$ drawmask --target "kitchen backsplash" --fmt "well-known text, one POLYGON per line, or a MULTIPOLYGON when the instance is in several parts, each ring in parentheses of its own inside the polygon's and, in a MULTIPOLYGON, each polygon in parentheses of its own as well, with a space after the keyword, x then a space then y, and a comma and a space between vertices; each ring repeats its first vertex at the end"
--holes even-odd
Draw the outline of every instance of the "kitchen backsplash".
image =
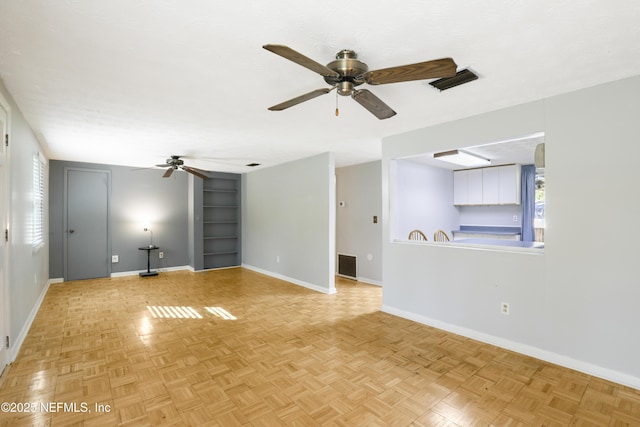
POLYGON ((501 205, 497 206, 494 205, 490 206, 461 206, 457 207, 460 215, 460 225, 502 226, 517 227, 521 225, 521 219, 522 209, 521 205, 501 205), (516 216, 516 221, 513 220, 516 216))

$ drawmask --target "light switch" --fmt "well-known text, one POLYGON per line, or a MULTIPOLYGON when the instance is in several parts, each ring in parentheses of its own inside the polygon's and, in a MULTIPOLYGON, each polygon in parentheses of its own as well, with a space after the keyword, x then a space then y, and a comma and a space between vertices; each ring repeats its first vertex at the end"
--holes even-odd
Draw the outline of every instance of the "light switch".
POLYGON ((378 223, 378 218, 377 216, 373 216, 373 223, 376 224, 378 223))

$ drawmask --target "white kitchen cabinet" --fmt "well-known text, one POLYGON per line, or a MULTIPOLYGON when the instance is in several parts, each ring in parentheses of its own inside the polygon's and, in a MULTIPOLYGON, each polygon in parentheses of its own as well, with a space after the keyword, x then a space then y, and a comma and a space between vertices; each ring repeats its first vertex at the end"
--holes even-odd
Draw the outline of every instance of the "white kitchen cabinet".
POLYGON ((482 197, 483 191, 483 180, 482 169, 470 169, 468 170, 454 171, 454 205, 482 205, 483 203, 482 197))
POLYGON ((454 205, 465 205, 469 203, 467 203, 468 197, 467 198, 468 186, 467 171, 454 171, 454 205))
POLYGON ((468 173, 467 179, 468 179, 467 203, 471 205, 483 205, 483 169, 472 169, 467 171, 468 173))
POLYGON ((508 165, 485 168, 480 168, 454 171, 454 205, 489 205, 512 204, 520 204, 520 165, 508 165))
POLYGON ((489 168, 481 169, 483 177, 482 198, 482 204, 487 205, 500 204, 500 167, 489 168))
POLYGON ((521 202, 520 192, 521 184, 521 169, 520 165, 508 165, 495 168, 499 170, 499 204, 520 204, 521 202))

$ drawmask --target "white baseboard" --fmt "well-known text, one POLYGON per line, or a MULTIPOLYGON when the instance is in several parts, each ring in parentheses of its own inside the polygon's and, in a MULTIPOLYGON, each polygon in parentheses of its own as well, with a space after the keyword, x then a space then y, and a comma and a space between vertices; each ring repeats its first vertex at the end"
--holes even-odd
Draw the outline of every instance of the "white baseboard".
POLYGON ((381 311, 426 325, 509 350, 594 376, 600 378, 640 390, 640 378, 623 373, 542 349, 473 330, 444 322, 406 311, 383 305, 381 311))
POLYGON ((242 266, 238 265, 234 265, 236 266, 219 267, 213 268, 209 268, 198 270, 192 269, 194 268, 190 266, 192 272, 199 273, 214 271, 225 270, 229 269, 242 268, 242 266))
POLYGON ((378 286, 382 286, 382 282, 371 279, 370 279, 363 277, 357 277, 357 281, 373 285, 378 286))
MULTIPOLYGON (((186 265, 188 266, 178 266, 153 269, 160 273, 164 272, 177 271, 187 270, 194 271, 192 266, 186 265)), ((111 273, 110 277, 114 278, 115 277, 120 277, 135 276, 148 270, 137 270, 135 271, 131 271, 111 273)))
MULTIPOLYGON (((24 341, 35 318, 50 286, 53 282, 50 278, 46 283, 24 324, 18 336, 14 338, 10 344, 9 353, 9 362, 11 363, 15 360, 24 341)), ((53 280, 59 280, 58 278, 53 280)))
POLYGON ((246 264, 242 264, 242 267, 262 274, 292 283, 312 290, 326 294, 335 294, 336 292, 335 286, 331 289, 324 288, 316 285, 293 278, 276 273, 256 267, 246 264))
POLYGON ((49 281, 50 284, 58 283, 62 283, 64 282, 64 278, 53 278, 49 279, 49 281))

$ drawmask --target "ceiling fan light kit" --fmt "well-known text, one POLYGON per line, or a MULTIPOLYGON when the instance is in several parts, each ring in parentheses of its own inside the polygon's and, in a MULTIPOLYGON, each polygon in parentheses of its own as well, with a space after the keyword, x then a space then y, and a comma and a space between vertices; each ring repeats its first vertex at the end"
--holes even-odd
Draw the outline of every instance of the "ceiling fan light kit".
POLYGON ((321 75, 331 88, 318 89, 286 101, 268 108, 273 111, 280 111, 337 89, 337 94, 344 96, 350 96, 379 119, 385 119, 393 116, 397 113, 371 92, 366 89, 355 89, 365 83, 373 85, 438 78, 451 78, 455 76, 457 65, 451 58, 445 58, 401 66, 371 71, 366 64, 358 59, 357 55, 353 50, 345 49, 338 52, 334 61, 329 63, 325 66, 284 45, 268 44, 262 47, 272 52, 321 75))

